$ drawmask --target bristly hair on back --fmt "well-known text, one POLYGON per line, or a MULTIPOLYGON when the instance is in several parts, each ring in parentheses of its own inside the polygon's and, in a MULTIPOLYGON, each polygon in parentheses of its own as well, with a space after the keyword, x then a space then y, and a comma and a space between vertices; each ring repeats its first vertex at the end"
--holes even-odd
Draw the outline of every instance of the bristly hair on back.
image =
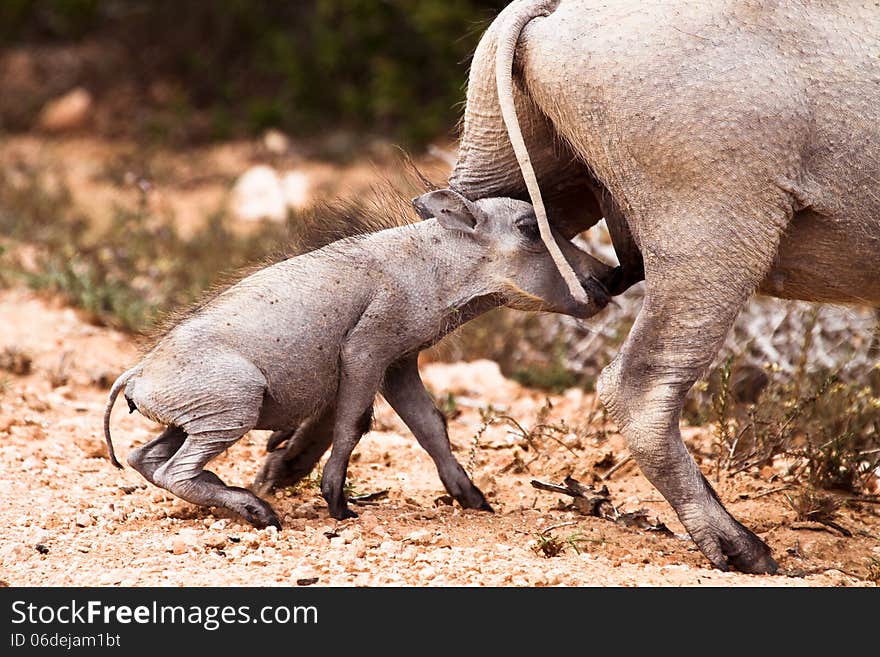
MULTIPOLYGON (((188 306, 167 312, 146 335, 142 345, 143 354, 150 351, 168 332, 183 321, 197 313, 220 294, 254 272, 282 261, 317 250, 340 240, 372 234, 387 229, 411 225, 420 221, 412 207, 410 197, 399 185, 380 177, 380 182, 370 187, 370 193, 361 198, 341 198, 317 203, 305 212, 289 218, 287 227, 290 234, 288 242, 274 253, 268 254, 260 261, 220 276, 217 281, 203 292, 197 300, 188 306)), ((438 188, 420 172, 412 161, 404 154, 406 189, 430 191, 438 188)))
POLYGON ((403 190, 432 191, 439 188, 425 176, 408 155, 401 150, 404 169, 402 183, 396 183, 377 173, 378 183, 371 186, 368 194, 360 198, 349 197, 320 202, 288 223, 291 237, 285 249, 268 258, 261 266, 283 260, 316 250, 343 239, 371 234, 387 229, 409 225, 419 221, 411 204, 411 195, 403 190))
POLYGON ((276 262, 320 249, 335 242, 349 238, 368 235, 387 229, 409 225, 419 220, 412 210, 409 201, 398 192, 393 193, 385 185, 372 187, 369 195, 363 199, 347 198, 319 202, 289 222, 290 240, 285 249, 270 258, 269 262, 276 262))

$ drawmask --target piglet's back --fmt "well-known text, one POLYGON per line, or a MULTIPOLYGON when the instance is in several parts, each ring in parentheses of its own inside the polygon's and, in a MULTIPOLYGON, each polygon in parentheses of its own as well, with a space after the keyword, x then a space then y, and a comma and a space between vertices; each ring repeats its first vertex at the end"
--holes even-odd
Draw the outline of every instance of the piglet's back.
POLYGON ((293 412, 298 408, 314 409, 335 393, 338 376, 339 348, 346 334, 356 324, 378 278, 374 262, 364 254, 364 250, 331 245, 281 262, 257 271, 218 295, 170 330, 144 359, 140 378, 150 379, 155 389, 174 389, 177 396, 222 386, 231 368, 239 367, 241 359, 253 364, 265 377, 270 399, 293 412))

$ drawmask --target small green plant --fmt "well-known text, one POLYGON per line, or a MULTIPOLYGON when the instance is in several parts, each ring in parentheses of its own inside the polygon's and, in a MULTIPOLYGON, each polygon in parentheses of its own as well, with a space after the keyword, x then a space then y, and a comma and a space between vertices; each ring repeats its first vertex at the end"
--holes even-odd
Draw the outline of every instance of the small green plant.
POLYGON ((293 486, 287 487, 287 490, 294 494, 297 493, 310 490, 320 491, 322 476, 321 468, 315 468, 310 474, 302 479, 293 486))
MULTIPOLYGON (((538 411, 535 424, 529 427, 510 415, 499 411, 490 405, 480 409, 481 423, 472 440, 469 456, 467 470, 472 477, 476 464, 477 454, 482 436, 489 427, 496 424, 505 424, 510 427, 509 434, 517 438, 519 443, 519 447, 525 451, 533 451, 537 456, 544 452, 543 440, 547 439, 556 443, 573 455, 578 456, 575 452, 559 438, 573 431, 563 419, 557 422, 550 422, 549 417, 553 407, 549 398, 545 398, 545 402, 538 411)), ((519 472, 526 471, 533 460, 525 463, 517 453, 514 462, 509 466, 519 472)))
POLYGON ((570 534, 564 538, 554 535, 549 529, 536 533, 536 540, 532 547, 534 552, 547 558, 551 558, 559 556, 568 548, 572 549, 576 554, 581 555, 584 543, 588 543, 595 542, 595 539, 586 538, 581 532, 575 532, 570 534))
POLYGON ((561 362, 555 360, 548 364, 544 365, 536 363, 523 368, 518 368, 511 373, 511 377, 524 386, 552 392, 559 393, 576 386, 579 382, 577 375, 570 370, 561 362))
POLYGON ((487 407, 479 409, 481 419, 481 423, 473 437, 471 443, 466 470, 469 476, 473 479, 477 463, 477 457, 481 439, 486 430, 496 421, 496 411, 490 404, 487 407))
POLYGON ((565 541, 575 552, 576 554, 580 555, 584 543, 591 543, 595 542, 595 539, 586 538, 581 532, 574 532, 566 537, 565 541))
POLYGON ((544 449, 539 440, 545 438, 555 442, 575 456, 578 456, 572 449, 563 443, 560 437, 572 432, 563 418, 557 422, 548 422, 553 406, 549 398, 545 398, 544 404, 540 408, 537 415, 535 424, 530 427, 527 427, 511 416, 506 414, 496 414, 493 420, 505 423, 511 427, 510 433, 520 439, 520 445, 525 450, 532 449, 539 454, 544 449))
POLYGON ((550 533, 537 533, 536 540, 532 548, 534 552, 547 558, 551 558, 556 557, 562 554, 566 548, 567 542, 557 536, 550 533))
POLYGON ((346 497, 354 497, 360 495, 360 494, 356 487, 357 482, 353 479, 346 479, 345 483, 343 487, 343 491, 346 497))
POLYGON ((804 521, 814 521, 818 522, 830 520, 834 517, 842 504, 829 495, 810 490, 805 490, 796 495, 785 495, 786 499, 790 507, 795 511, 797 520, 804 521))
POLYGON ((458 406, 455 396, 450 391, 444 396, 439 399, 441 400, 435 400, 437 407, 444 416, 449 420, 454 419, 461 414, 461 410, 458 406))

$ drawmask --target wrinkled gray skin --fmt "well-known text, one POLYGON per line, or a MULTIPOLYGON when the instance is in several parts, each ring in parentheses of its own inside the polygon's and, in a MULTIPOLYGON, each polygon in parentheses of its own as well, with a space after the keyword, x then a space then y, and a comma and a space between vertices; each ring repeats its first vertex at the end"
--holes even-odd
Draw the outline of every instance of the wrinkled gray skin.
POLYGON ((609 268, 565 241, 563 252, 579 273, 590 300, 585 304, 572 300, 540 238, 530 203, 498 198, 471 203, 449 190, 427 194, 417 204, 422 213, 435 214, 437 218, 338 242, 258 271, 222 293, 175 326, 139 364, 121 376, 113 386, 105 415, 105 433, 112 461, 118 465, 110 443, 109 422, 112 405, 122 388, 131 408, 168 427, 158 438, 128 454, 127 462, 151 482, 194 504, 225 507, 257 526, 281 525, 271 506, 246 489, 227 486, 203 466, 251 429, 300 430, 307 440, 304 457, 317 459, 332 440, 332 452, 323 472, 322 491, 334 519, 352 517, 342 490, 351 453, 369 424, 375 394, 380 391, 433 458, 445 487, 464 507, 491 508, 451 453, 444 423, 418 376, 417 353, 474 316, 503 304, 514 308, 553 311, 587 318, 605 306, 607 295, 593 276, 607 276, 609 268))
POLYGON ((524 180, 504 129, 495 82, 495 52, 498 44, 518 38, 513 99, 553 226, 569 237, 605 217, 623 269, 611 290, 614 294, 645 276, 645 302, 624 346, 598 380, 598 393, 621 430, 641 470, 668 500, 703 553, 717 568, 771 574, 777 567, 767 546, 726 511, 681 441, 679 418, 685 395, 716 354, 743 303, 755 290, 783 298, 879 305, 880 296, 880 10, 875 3, 832 2, 629 0, 605 3, 581 0, 517 2, 505 9, 481 40, 472 64, 460 151, 449 185, 471 200, 495 196, 527 198, 524 180), (535 16, 517 36, 509 28, 525 13, 535 16))

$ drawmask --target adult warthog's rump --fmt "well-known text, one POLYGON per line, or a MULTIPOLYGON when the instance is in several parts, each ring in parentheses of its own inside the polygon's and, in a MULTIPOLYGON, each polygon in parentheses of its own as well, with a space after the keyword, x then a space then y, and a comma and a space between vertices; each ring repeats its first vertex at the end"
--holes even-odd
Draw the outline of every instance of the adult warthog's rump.
POLYGON ((726 511, 680 440, 679 416, 686 393, 712 360, 746 298, 756 290, 784 298, 880 305, 880 6, 872 2, 834 2, 635 0, 601 3, 588 0, 524 1, 511 3, 483 36, 472 63, 460 150, 449 185, 471 200, 496 196, 528 198, 526 183, 505 129, 501 106, 513 102, 552 223, 567 236, 586 229, 605 217, 623 269, 613 293, 645 277, 645 302, 624 346, 598 380, 598 393, 619 425, 642 471, 669 501, 701 550, 715 566, 759 573, 777 570, 768 547, 726 511), (517 37, 512 98, 498 98, 495 51, 517 37))
POLYGON ((110 411, 122 389, 131 408, 169 427, 158 438, 128 454, 128 462, 148 480, 195 504, 226 507, 257 526, 280 525, 272 507, 248 490, 228 486, 203 466, 251 429, 298 430, 307 444, 291 441, 299 461, 282 461, 259 483, 271 486, 275 479, 313 467, 332 440, 333 448, 322 477, 322 492, 335 519, 353 516, 342 493, 350 454, 369 425, 374 397, 380 390, 434 460, 445 487, 465 507, 489 509, 485 499, 453 457, 443 421, 418 376, 417 353, 473 317, 500 305, 591 316, 608 302, 601 279, 608 279, 611 269, 564 241, 563 251, 576 270, 590 299, 584 304, 571 298, 540 238, 530 204, 510 199, 494 199, 472 203, 449 190, 433 192, 418 202, 419 213, 437 218, 347 239, 257 271, 204 304, 165 335, 147 355, 114 383, 105 415, 105 435, 115 464, 109 430, 110 411))

